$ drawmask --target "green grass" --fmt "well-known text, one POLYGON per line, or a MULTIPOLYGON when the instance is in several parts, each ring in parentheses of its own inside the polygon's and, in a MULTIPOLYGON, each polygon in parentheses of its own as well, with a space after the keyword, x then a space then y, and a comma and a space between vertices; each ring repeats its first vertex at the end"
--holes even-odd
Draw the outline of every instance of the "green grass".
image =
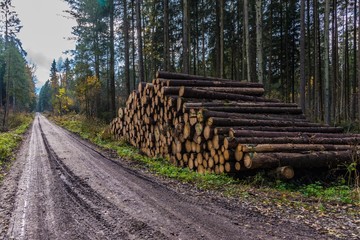
POLYGON ((0 182, 3 176, 2 170, 6 169, 10 164, 11 160, 14 156, 14 151, 19 145, 22 139, 22 134, 24 134, 32 122, 34 116, 27 114, 17 114, 9 118, 9 128, 10 130, 6 132, 0 133, 0 182))
POLYGON ((197 173, 186 168, 179 168, 172 165, 166 160, 162 158, 149 158, 140 153, 139 150, 122 141, 118 141, 112 140, 106 132, 107 124, 98 120, 90 120, 78 115, 70 115, 61 117, 51 117, 55 122, 62 126, 99 146, 116 151, 119 156, 130 160, 137 163, 141 166, 146 168, 157 175, 177 180, 186 183, 193 184, 198 188, 204 190, 219 190, 223 195, 235 197, 247 197, 255 195, 273 196, 277 197, 279 201, 289 201, 290 198, 294 201, 306 201, 307 198, 310 202, 316 201, 325 202, 334 202, 342 204, 353 204, 360 205, 360 195, 358 189, 347 183, 344 179, 333 183, 315 182, 306 184, 302 181, 292 182, 276 180, 267 177, 264 172, 260 172, 254 176, 239 180, 226 175, 205 174, 203 175, 197 173))

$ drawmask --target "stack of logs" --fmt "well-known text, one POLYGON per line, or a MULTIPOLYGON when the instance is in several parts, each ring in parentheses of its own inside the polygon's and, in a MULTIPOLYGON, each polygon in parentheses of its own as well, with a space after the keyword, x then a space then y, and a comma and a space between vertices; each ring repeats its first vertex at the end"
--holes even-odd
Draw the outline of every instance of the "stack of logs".
POLYGON ((140 83, 137 90, 132 92, 127 100, 125 108, 119 108, 118 117, 111 122, 111 130, 116 138, 123 138, 149 156, 162 156, 168 158, 173 164, 195 170, 200 173, 235 173, 255 169, 269 169, 278 175, 289 179, 294 176, 294 168, 308 168, 331 167, 352 162, 357 156, 357 145, 360 139, 360 135, 354 135, 344 134, 342 128, 313 123, 306 119, 301 110, 295 103, 283 103, 278 100, 263 98, 264 89, 262 84, 165 72, 157 72, 157 78, 150 83, 140 83))

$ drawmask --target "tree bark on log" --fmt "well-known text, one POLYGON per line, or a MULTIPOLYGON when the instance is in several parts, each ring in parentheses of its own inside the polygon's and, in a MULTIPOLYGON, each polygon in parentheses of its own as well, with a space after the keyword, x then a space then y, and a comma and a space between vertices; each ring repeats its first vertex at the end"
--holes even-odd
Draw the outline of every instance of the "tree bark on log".
POLYGON ((322 144, 292 144, 288 143, 280 144, 276 144, 270 143, 272 144, 260 144, 256 145, 240 144, 242 148, 242 151, 246 153, 251 152, 258 152, 256 153, 263 152, 297 152, 322 151, 342 151, 355 150, 359 150, 359 148, 352 145, 344 145, 322 144))
POLYGON ((321 124, 304 122, 285 121, 271 120, 267 120, 245 119, 233 119, 214 117, 209 117, 206 123, 209 126, 214 126, 216 127, 225 126, 268 126, 281 128, 282 127, 319 127, 323 126, 321 124))
POLYGON ((219 92, 212 91, 212 92, 204 90, 199 90, 194 88, 188 87, 182 87, 179 91, 179 97, 198 98, 204 99, 221 100, 245 101, 262 102, 279 102, 279 100, 268 99, 261 97, 259 97, 244 95, 227 93, 219 92))
POLYGON ((244 163, 245 167, 249 169, 266 168, 273 168, 285 166, 291 166, 295 168, 314 168, 329 167, 333 167, 339 164, 344 164, 352 162, 352 158, 353 154, 352 151, 348 151, 334 152, 329 151, 327 152, 316 152, 304 154, 300 153, 266 153, 252 154, 254 156, 246 155, 250 157, 244 157, 244 163))
POLYGON ((358 145, 360 142, 360 138, 349 137, 343 138, 318 138, 296 137, 282 137, 278 138, 260 137, 253 137, 243 138, 239 137, 241 138, 234 138, 233 141, 238 143, 247 144, 288 144, 286 143, 293 144, 322 144, 343 145, 358 145))
POLYGON ((281 128, 270 126, 249 126, 235 127, 227 126, 219 128, 220 129, 224 129, 226 128, 236 130, 246 130, 261 131, 268 132, 266 131, 274 132, 272 131, 287 132, 299 132, 318 133, 343 133, 344 129, 340 127, 330 127, 326 126, 326 127, 322 126, 316 127, 281 127, 281 128))
POLYGON ((332 133, 310 132, 275 132, 265 131, 243 130, 235 130, 230 128, 230 129, 228 133, 229 137, 236 137, 234 138, 241 137, 270 137, 274 138, 285 137, 296 137, 317 138, 340 138, 353 137, 360 138, 360 134, 354 134, 336 133, 332 133))

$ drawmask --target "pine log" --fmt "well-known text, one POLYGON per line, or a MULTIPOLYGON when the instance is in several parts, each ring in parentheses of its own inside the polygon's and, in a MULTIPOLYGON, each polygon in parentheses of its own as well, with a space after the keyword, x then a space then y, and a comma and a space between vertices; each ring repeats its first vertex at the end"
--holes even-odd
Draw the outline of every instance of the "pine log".
POLYGON ((218 100, 213 101, 209 102, 198 102, 197 99, 191 99, 191 101, 189 101, 185 97, 184 102, 185 107, 190 108, 196 108, 198 109, 203 108, 207 109, 210 107, 277 107, 294 108, 298 108, 297 104, 290 103, 272 102, 239 102, 231 101, 229 102, 218 100))
POLYGON ((299 122, 288 121, 268 120, 246 119, 233 119, 214 117, 209 117, 206 124, 209 126, 213 126, 217 127, 224 126, 247 126, 245 127, 252 126, 269 126, 282 128, 283 127, 322 127, 323 125, 317 123, 299 122))
POLYGON ((179 97, 186 97, 204 99, 219 100, 223 100, 244 101, 265 102, 278 102, 278 100, 269 99, 261 97, 250 96, 246 95, 235 94, 219 92, 209 91, 203 90, 199 90, 195 88, 187 87, 181 87, 179 91, 179 97))
MULTIPOLYGON (((202 80, 208 80, 215 81, 213 80, 220 81, 234 81, 236 80, 224 79, 222 78, 208 77, 196 75, 185 74, 181 73, 177 73, 165 71, 158 71, 156 75, 157 78, 174 79, 192 79, 197 80, 195 79, 202 80)), ((258 85, 260 85, 259 83, 258 85)))
MULTIPOLYGON (((303 115, 278 115, 280 114, 273 115, 275 114, 268 115, 256 113, 238 113, 219 111, 214 111, 207 109, 200 109, 197 113, 197 117, 199 122, 201 122, 211 117, 233 118, 253 119, 264 120, 287 120, 301 122, 309 122, 307 119, 303 118, 303 115)), ((184 109, 186 111, 188 110, 187 106, 185 106, 184 109)), ((193 109, 195 108, 190 108, 193 109)))
POLYGON ((195 80, 183 79, 185 80, 177 79, 171 79, 157 78, 156 83, 162 86, 173 87, 179 86, 196 87, 224 87, 229 88, 227 87, 246 88, 263 88, 263 85, 258 83, 242 82, 235 81, 231 81, 203 80, 195 80))
POLYGON ((325 126, 307 127, 304 126, 300 127, 291 127, 293 126, 287 127, 280 127, 282 128, 271 126, 247 126, 237 127, 226 126, 222 127, 214 128, 215 129, 220 129, 224 131, 232 129, 236 131, 243 130, 263 131, 265 132, 269 131, 270 132, 297 132, 318 133, 343 133, 344 129, 340 127, 331 127, 325 126))
POLYGON ((283 179, 288 180, 292 179, 295 175, 293 167, 289 166, 282 166, 284 167, 279 167, 269 172, 269 175, 274 177, 278 179, 283 179))
POLYGON ((229 137, 270 137, 274 138, 283 137, 297 137, 318 138, 336 138, 353 137, 360 138, 360 134, 349 134, 341 133, 343 134, 336 133, 332 133, 310 132, 276 132, 265 131, 243 130, 235 130, 231 128, 230 127, 229 134, 228 132, 229 137))
POLYGON ((162 96, 173 95, 178 95, 179 93, 180 87, 161 87, 161 90, 160 91, 162 96))
POLYGON ((261 137, 252 137, 244 138, 238 137, 240 138, 234 138, 234 142, 246 144, 320 144, 343 145, 358 145, 360 142, 360 138, 353 137, 339 138, 329 138, 321 137, 317 138, 297 137, 281 137, 277 138, 261 137))
POLYGON ((340 164, 345 164, 349 163, 353 161, 352 157, 354 152, 350 151, 342 151, 338 152, 334 151, 325 151, 321 152, 313 152, 304 154, 300 153, 260 153, 251 155, 245 154, 249 157, 244 158, 244 163, 245 167, 249 169, 266 168, 273 168, 285 166, 291 166, 295 168, 313 168, 330 167, 334 167, 340 164))
POLYGON ((233 106, 227 107, 229 106, 217 107, 207 107, 208 110, 222 112, 246 114, 273 114, 292 115, 302 115, 302 111, 300 108, 296 108, 290 107, 291 108, 285 107, 273 107, 261 106, 257 106, 253 105, 255 106, 237 106, 231 107, 233 106))
POLYGON ((249 95, 252 96, 259 96, 257 97, 263 96, 264 92, 265 92, 263 88, 258 88, 240 87, 197 87, 197 89, 202 90, 218 92, 221 92, 235 94, 249 95))
POLYGON ((143 93, 143 92, 145 89, 147 83, 145 82, 140 82, 138 85, 138 92, 143 93))
POLYGON ((238 144, 242 146, 242 151, 247 153, 250 152, 297 152, 320 151, 342 151, 355 150, 359 150, 359 148, 352 145, 343 145, 323 144, 325 145, 319 144, 293 144, 289 143, 281 144, 275 144, 271 143, 269 144, 250 145, 242 144, 238 144))

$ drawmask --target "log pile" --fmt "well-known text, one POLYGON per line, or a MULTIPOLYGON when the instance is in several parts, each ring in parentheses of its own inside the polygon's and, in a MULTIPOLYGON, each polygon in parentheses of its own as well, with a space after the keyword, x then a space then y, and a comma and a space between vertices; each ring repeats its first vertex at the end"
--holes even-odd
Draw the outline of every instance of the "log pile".
POLYGON ((236 173, 253 169, 268 169, 279 176, 290 179, 294 176, 294 168, 332 167, 351 162, 357 154, 360 135, 351 134, 344 134, 342 128, 313 123, 306 119, 300 108, 294 103, 283 103, 278 100, 268 99, 263 96, 264 89, 262 84, 236 81, 231 80, 165 72, 157 72, 157 78, 150 83, 140 83, 137 90, 132 92, 127 100, 125 108, 119 108, 118 117, 111 122, 111 132, 117 138, 123 138, 149 156, 162 156, 170 160, 173 164, 195 170, 200 173, 236 173))

